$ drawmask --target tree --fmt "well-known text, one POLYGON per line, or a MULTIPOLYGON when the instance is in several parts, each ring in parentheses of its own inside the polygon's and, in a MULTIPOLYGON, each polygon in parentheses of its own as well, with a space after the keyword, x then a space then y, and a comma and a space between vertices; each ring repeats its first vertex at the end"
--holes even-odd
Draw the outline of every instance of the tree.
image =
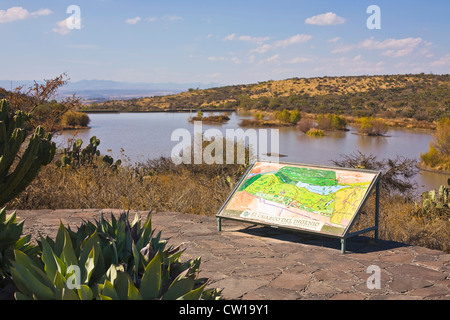
POLYGON ((60 101, 55 100, 59 88, 67 84, 68 80, 67 75, 64 73, 53 79, 45 80, 43 85, 36 82, 30 87, 26 89, 21 85, 9 93, 8 99, 13 112, 20 110, 30 115, 29 124, 34 127, 41 126, 47 131, 52 132, 58 131, 62 129, 61 123, 61 119, 64 114, 70 110, 79 109, 81 99, 77 98, 73 95, 60 101))

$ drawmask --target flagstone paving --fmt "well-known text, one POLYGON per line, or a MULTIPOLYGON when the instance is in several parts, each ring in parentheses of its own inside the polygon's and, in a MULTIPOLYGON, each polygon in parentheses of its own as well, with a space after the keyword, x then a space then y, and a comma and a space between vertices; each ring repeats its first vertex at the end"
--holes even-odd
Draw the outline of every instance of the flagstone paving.
MULTIPOLYGON (((262 300, 327 299, 439 299, 450 300, 450 255, 440 251, 388 241, 373 242, 370 237, 358 237, 347 240, 347 253, 341 254, 339 240, 308 235, 253 225, 223 219, 221 232, 217 231, 217 223, 215 217, 192 215, 177 213, 152 213, 152 226, 157 230, 162 230, 162 238, 169 239, 169 243, 175 246, 180 245, 185 249, 182 259, 202 257, 199 276, 209 278, 209 286, 223 289, 222 295, 224 299, 262 300), (373 268, 379 271, 380 277, 379 288, 373 278, 373 268)), ((32 233, 34 238, 41 234, 54 237, 60 222, 76 229, 83 219, 99 219, 102 211, 107 218, 110 213, 119 214, 121 210, 57 210, 18 211, 18 217, 25 220, 24 233, 32 233)), ((138 212, 144 219, 147 212, 138 212)))

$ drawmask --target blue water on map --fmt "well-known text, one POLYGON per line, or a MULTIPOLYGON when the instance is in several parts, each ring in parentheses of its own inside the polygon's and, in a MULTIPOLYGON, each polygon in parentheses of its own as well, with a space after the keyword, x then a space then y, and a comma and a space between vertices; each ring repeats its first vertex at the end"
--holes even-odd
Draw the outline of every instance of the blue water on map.
POLYGON ((305 183, 301 182, 297 182, 296 186, 304 188, 306 188, 308 191, 323 195, 327 195, 336 192, 341 189, 349 186, 338 186, 340 185, 332 186, 324 186, 312 185, 305 183))

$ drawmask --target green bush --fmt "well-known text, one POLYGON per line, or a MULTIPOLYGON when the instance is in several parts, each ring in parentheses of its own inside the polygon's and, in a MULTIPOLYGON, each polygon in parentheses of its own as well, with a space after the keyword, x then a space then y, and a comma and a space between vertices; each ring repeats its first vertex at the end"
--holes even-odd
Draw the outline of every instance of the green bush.
POLYGON ((90 118, 89 118, 88 114, 82 112, 68 111, 62 116, 61 123, 62 124, 64 128, 72 128, 83 127, 87 127, 90 122, 90 118))
POLYGON ((386 125, 383 120, 377 118, 371 117, 361 117, 358 121, 360 125, 358 129, 359 133, 371 136, 380 136, 385 134, 388 130, 386 125))
POLYGON ((317 116, 317 124, 319 129, 326 130, 346 130, 346 125, 347 125, 346 121, 344 117, 329 113, 325 115, 321 114, 317 116))
POLYGON ((323 137, 325 135, 323 130, 314 128, 312 128, 306 132, 306 135, 316 137, 323 137))
POLYGON ((297 110, 290 111, 286 109, 283 109, 283 111, 275 111, 273 115, 275 119, 281 122, 286 123, 293 124, 297 124, 301 119, 301 115, 299 111, 297 110))

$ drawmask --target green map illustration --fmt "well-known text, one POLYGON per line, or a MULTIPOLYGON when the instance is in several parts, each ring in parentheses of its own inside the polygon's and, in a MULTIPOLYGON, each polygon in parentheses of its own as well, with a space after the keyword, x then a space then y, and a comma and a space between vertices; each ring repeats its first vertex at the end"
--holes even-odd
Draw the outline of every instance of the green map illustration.
POLYGON ((278 221, 293 227, 309 225, 314 222, 318 229, 314 230, 335 234, 342 234, 350 221, 353 219, 363 200, 366 195, 374 175, 360 174, 353 172, 339 171, 339 176, 335 170, 290 165, 278 166, 262 165, 251 170, 238 188, 228 204, 220 214, 226 216, 257 220, 264 222, 278 221))

